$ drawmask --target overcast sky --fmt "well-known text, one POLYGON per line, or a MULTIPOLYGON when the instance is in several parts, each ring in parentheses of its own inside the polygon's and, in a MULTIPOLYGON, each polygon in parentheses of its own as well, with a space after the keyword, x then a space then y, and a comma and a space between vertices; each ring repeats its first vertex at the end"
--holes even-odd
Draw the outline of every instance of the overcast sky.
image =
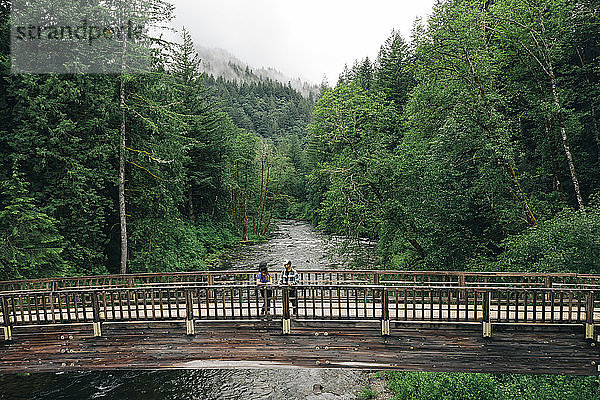
POLYGON ((345 64, 351 65, 355 59, 367 56, 374 58, 380 47, 393 29, 397 29, 408 37, 416 16, 426 17, 431 11, 434 0, 372 0, 368 1, 333 0, 171 0, 176 6, 176 27, 186 26, 192 34, 196 43, 205 47, 221 47, 254 67, 272 67, 293 78, 300 77, 315 83, 320 83, 325 73, 330 83, 334 83, 345 64))

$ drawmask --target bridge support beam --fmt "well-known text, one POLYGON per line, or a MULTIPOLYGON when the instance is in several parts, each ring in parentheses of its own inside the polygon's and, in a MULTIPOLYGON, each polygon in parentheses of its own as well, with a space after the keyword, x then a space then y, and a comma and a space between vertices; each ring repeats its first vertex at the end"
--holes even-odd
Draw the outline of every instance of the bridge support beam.
POLYGON ((102 332, 100 314, 100 309, 98 296, 98 292, 94 292, 92 296, 93 316, 93 337, 102 337, 102 332))
POLYGON ((492 336, 491 311, 490 313, 491 301, 491 292, 485 292, 483 298, 483 310, 482 333, 483 338, 491 338, 492 336))
POLYGON ((585 338, 588 339, 594 339, 595 324, 587 324, 586 322, 585 327, 586 331, 586 335, 585 338))
POLYGON ((187 289, 185 293, 186 309, 186 333, 189 337, 195 335, 195 328, 193 308, 193 301, 192 292, 187 289))
MULTIPOLYGON (((552 278, 549 274, 548 276, 545 276, 544 281, 544 287, 547 289, 551 289, 553 285, 552 278)), ((552 300, 552 293, 548 291, 545 295, 545 301, 547 302, 551 302, 552 300)))
MULTIPOLYGON (((210 274, 207 277, 207 285, 210 286, 214 286, 214 275, 210 274)), ((215 291, 213 290, 208 290, 207 295, 209 300, 215 298, 215 291)))
POLYGON ((285 335, 289 335, 291 332, 291 319, 283 319, 282 322, 282 333, 285 335))
POLYGON ((3 326, 4 336, 4 341, 13 341, 12 332, 12 327, 7 298, 3 297, 0 302, 0 306, 2 309, 4 328, 3 326))
POLYGON ((5 326, 4 328, 3 326, 4 336, 4 340, 7 341, 11 341, 13 340, 12 333, 12 327, 10 326, 5 326))
POLYGON ((390 334, 390 321, 388 320, 382 320, 381 323, 381 332, 382 336, 389 336, 390 334))
MULTIPOLYGON (((466 285, 466 279, 464 274, 460 274, 458 277, 458 285, 460 288, 464 288, 466 285)), ((460 301, 464 300, 466 296, 466 292, 464 289, 460 289, 459 292, 458 296, 458 300, 460 301)))
POLYGON ((486 338, 491 338, 492 336, 492 324, 489 322, 483 322, 482 326, 483 330, 482 328, 483 337, 486 338))

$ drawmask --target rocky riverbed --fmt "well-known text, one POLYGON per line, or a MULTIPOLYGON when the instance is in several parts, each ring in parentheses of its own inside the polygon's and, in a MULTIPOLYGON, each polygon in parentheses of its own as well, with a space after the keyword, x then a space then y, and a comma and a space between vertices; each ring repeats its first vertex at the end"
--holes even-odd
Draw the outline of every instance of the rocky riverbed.
POLYGON ((280 267, 285 259, 291 259, 295 268, 303 270, 316 269, 333 269, 346 267, 359 261, 363 266, 373 265, 376 261, 374 243, 366 241, 355 243, 344 251, 340 251, 341 246, 348 244, 344 237, 338 236, 328 236, 316 231, 313 226, 304 221, 282 220, 269 236, 268 240, 262 243, 251 245, 239 245, 223 256, 221 262, 221 266, 226 269, 240 269, 258 265, 259 261, 267 261, 271 269, 280 267))

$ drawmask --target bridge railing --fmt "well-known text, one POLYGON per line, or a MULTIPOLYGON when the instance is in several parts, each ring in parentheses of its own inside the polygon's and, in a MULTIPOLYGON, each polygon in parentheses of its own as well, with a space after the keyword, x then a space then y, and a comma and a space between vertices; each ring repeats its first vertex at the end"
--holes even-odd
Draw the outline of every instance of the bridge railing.
POLYGON ((482 323, 484 336, 491 336, 491 324, 536 324, 585 325, 587 338, 593 338, 595 324, 600 318, 600 297, 595 289, 506 287, 395 286, 369 285, 300 285, 292 287, 273 286, 265 288, 247 285, 223 285, 219 286, 178 286, 61 290, 0 293, 0 318, 7 341, 12 338, 12 330, 14 326, 93 323, 95 336, 101 335, 101 324, 107 322, 186 321, 188 334, 193 334, 196 322, 221 320, 240 321, 268 318, 282 319, 284 333, 289 333, 292 319, 301 321, 328 320, 381 321, 383 335, 390 334, 390 322, 453 323, 482 323))
MULTIPOLYGON (((504 286, 514 287, 549 288, 555 287, 568 288, 600 288, 600 275, 582 274, 553 274, 531 273, 489 272, 423 271, 345 270, 311 270, 309 271, 299 271, 299 284, 312 285, 373 285, 404 286, 408 285, 465 287, 504 286)), ((256 271, 246 270, 238 271, 203 271, 179 273, 173 273, 89 276, 7 281, 0 282, 0 292, 41 290, 52 291, 81 288, 103 288, 112 287, 116 288, 171 285, 192 286, 204 285, 208 286, 219 285, 254 285, 256 271)), ((280 272, 276 271, 271 273, 273 282, 277 282, 280 272)))

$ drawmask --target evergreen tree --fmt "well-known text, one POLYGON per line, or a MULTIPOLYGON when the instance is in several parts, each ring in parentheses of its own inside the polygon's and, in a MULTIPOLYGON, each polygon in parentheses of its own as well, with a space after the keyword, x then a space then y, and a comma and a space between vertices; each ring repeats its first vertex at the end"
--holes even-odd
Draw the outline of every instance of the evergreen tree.
POLYGON ((33 278, 60 275, 69 272, 61 256, 64 244, 61 236, 58 232, 56 220, 43 211, 29 194, 29 184, 14 164, 11 178, 2 182, 1 186, 2 192, 0 197, 2 206, 0 210, 0 274, 4 280, 13 277, 33 278))

